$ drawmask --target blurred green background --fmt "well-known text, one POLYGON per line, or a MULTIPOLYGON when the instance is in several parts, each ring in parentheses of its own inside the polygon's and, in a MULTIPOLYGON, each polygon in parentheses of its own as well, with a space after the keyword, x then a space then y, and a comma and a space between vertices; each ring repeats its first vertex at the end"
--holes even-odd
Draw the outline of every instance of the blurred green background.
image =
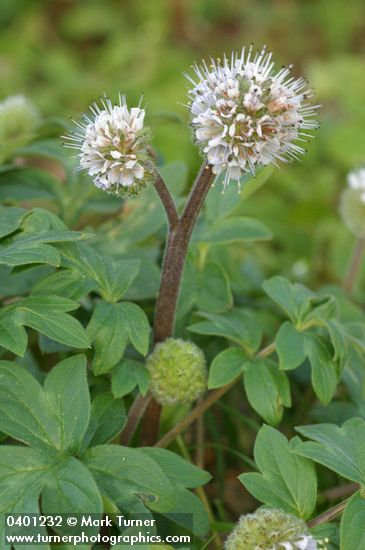
POLYGON ((246 213, 258 217, 270 226, 274 234, 274 243, 263 251, 262 264, 270 273, 280 271, 313 286, 328 282, 338 283, 343 274, 353 239, 339 221, 337 210, 339 195, 346 183, 346 172, 365 161, 365 8, 362 0, 119 0, 0 0, 0 98, 19 92, 30 97, 45 115, 77 117, 104 91, 113 98, 121 91, 126 93, 131 103, 137 101, 143 92, 154 137, 154 143, 163 159, 187 161, 191 175, 200 162, 188 125, 188 114, 185 107, 187 83, 182 74, 203 57, 215 56, 253 42, 259 47, 266 43, 273 50, 278 64, 294 63, 295 74, 304 74, 316 90, 318 100, 323 106, 321 113, 322 126, 303 161, 275 171, 268 185, 246 204, 246 213))

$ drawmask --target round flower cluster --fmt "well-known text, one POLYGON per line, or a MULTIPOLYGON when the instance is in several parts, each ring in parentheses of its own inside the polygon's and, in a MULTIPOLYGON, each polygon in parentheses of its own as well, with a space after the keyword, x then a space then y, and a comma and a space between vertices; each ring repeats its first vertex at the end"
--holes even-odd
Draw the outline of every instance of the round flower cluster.
POLYGON ((348 187, 342 192, 340 203, 340 213, 344 223, 353 234, 358 237, 364 239, 365 237, 365 168, 360 168, 359 170, 350 172, 347 179, 348 183, 348 187))
POLYGON ((317 106, 313 106, 309 101, 313 96, 304 78, 294 78, 291 74, 291 66, 276 69, 270 53, 264 48, 254 55, 252 46, 246 54, 245 47, 240 54, 234 52, 230 59, 212 60, 210 67, 204 62, 202 66, 194 66, 198 81, 186 75, 194 87, 189 91, 192 124, 197 142, 216 175, 226 173, 222 184, 227 185, 230 179, 239 181, 244 172, 255 173, 256 167, 279 161, 288 162, 304 153, 305 149, 296 143, 300 141, 306 141, 312 136, 305 131, 319 127, 315 118, 317 106))
POLYGON ((203 352, 192 342, 179 339, 169 338, 163 342, 156 345, 152 353, 147 359, 146 366, 150 374, 150 389, 157 402, 163 405, 172 405, 177 404, 190 403, 198 398, 206 391, 207 385, 207 371, 205 358, 203 352))
POLYGON ((308 529, 304 521, 292 515, 286 513, 278 509, 267 509, 261 508, 254 513, 242 516, 236 526, 227 539, 225 545, 225 550, 320 550, 317 542, 309 533, 308 529))
POLYGON ((9 153, 18 147, 23 146, 33 137, 33 133, 40 121, 40 114, 32 102, 22 95, 15 95, 7 98, 0 103, 0 135, 1 149, 6 146, 6 153, 9 153))
POLYGON ((148 129, 144 127, 145 110, 139 106, 129 109, 127 105, 125 96, 119 95, 119 105, 113 105, 109 98, 101 99, 101 107, 95 102, 90 108, 92 116, 83 115, 84 121, 75 123, 79 126, 79 131, 75 131, 64 137, 69 141, 65 144, 80 151, 78 154, 80 169, 84 169, 94 180, 96 186, 110 193, 121 195, 136 195, 151 180, 152 174, 149 168, 148 142, 150 134, 148 129))

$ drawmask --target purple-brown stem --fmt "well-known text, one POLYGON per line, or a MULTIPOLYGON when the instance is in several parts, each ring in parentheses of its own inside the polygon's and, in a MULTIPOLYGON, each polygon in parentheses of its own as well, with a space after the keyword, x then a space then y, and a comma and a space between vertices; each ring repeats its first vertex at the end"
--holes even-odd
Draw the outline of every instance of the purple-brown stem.
POLYGON ((211 169, 209 165, 204 164, 201 169, 192 188, 191 192, 188 198, 183 212, 177 224, 172 227, 170 226, 164 259, 160 287, 156 305, 154 325, 154 343, 162 342, 167 338, 173 335, 176 309, 184 266, 191 236, 194 227, 205 198, 210 188, 213 176, 211 169))
MULTIPOLYGON (((166 185, 158 173, 154 183, 157 192, 165 209, 168 220, 168 237, 164 256, 160 287, 156 304, 154 324, 154 344, 161 342, 174 335, 174 329, 176 310, 184 266, 192 233, 205 198, 210 188, 213 178, 213 174, 210 166, 204 163, 197 176, 192 188, 181 216, 179 217, 173 200, 166 185)), ((130 439, 141 417, 145 418, 142 430, 142 445, 153 445, 158 437, 160 414, 161 406, 152 398, 147 395, 144 399, 138 398, 132 407, 125 430, 130 439), (146 399, 150 400, 146 407, 146 399)))

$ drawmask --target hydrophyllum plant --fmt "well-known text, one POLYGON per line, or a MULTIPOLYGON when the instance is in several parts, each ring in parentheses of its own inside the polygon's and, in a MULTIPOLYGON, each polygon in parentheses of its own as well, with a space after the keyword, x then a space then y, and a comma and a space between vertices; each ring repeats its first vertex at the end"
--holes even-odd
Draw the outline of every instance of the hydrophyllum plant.
MULTIPOLYGON (((338 289, 311 289, 278 275, 265 280, 257 263, 242 274, 242 255, 253 242, 270 240, 271 232, 261 221, 242 215, 243 202, 267 180, 267 165, 291 161, 304 153, 303 144, 317 124, 310 91, 304 81, 291 76, 291 67, 276 69, 269 52, 249 50, 196 68, 189 96, 192 131, 204 160, 186 201, 182 200, 186 184, 182 165, 157 167, 142 104, 131 108, 122 95, 116 105, 105 97, 66 140, 76 151, 80 172, 76 173, 51 139, 44 140, 46 120, 37 138, 6 154, 0 174, 0 284, 3 300, 0 315, 0 511, 145 514, 166 521, 166 532, 194 534, 193 548, 216 547, 241 547, 312 550, 326 547, 335 550, 338 538, 345 550, 360 550, 364 538, 355 521, 365 515, 363 492, 365 477, 363 463, 365 431, 363 358, 365 353, 364 314, 338 289), (210 435, 217 452, 217 484, 224 487, 222 441, 229 440, 238 469, 245 460, 246 470, 238 479, 265 509, 241 518, 236 527, 226 521, 234 514, 224 512, 221 495, 211 506, 202 487, 211 478, 204 468, 206 435, 210 435), (234 418, 255 433, 253 459, 247 456, 247 441, 230 421, 219 432, 209 407, 220 404, 224 420, 234 418), (318 497, 316 462, 327 468, 325 482, 343 496, 353 495, 330 509, 325 492, 318 497), (63 183, 35 162, 41 156, 61 160, 63 183), (165 208, 168 232, 160 280, 158 263, 165 208), (299 435, 288 440, 275 426, 292 434, 296 424, 305 424, 309 413, 321 423, 296 427, 299 435), (244 389, 244 405, 235 407, 238 388, 244 389), (341 526, 331 521, 342 512, 341 526), (193 514, 194 525, 181 512, 193 514), (190 463, 196 446, 196 466, 190 463), (181 434, 194 424, 185 440, 181 434), (221 399, 234 386, 228 400, 221 399), (92 225, 93 234, 82 229, 92 225)), ((352 272, 352 282, 358 270, 359 261, 352 272)), ((115 524, 110 533, 119 533, 115 524)))
MULTIPOLYGON (((291 66, 277 70, 271 54, 264 49, 254 54, 252 46, 247 53, 244 47, 241 54, 232 54, 231 60, 212 61, 209 68, 205 62, 202 67, 194 66, 198 81, 189 78, 193 86, 188 95, 193 99, 190 105, 191 121, 196 139, 202 149, 205 159, 181 215, 177 212, 176 207, 165 183, 156 171, 153 182, 165 209, 169 225, 169 229, 159 292, 156 305, 154 325, 154 342, 158 343, 173 335, 176 308, 185 260, 192 232, 206 196, 216 176, 224 173, 223 188, 232 179, 238 181, 245 172, 255 173, 255 168, 279 161, 287 162, 306 152, 298 143, 310 137, 307 131, 317 128, 318 124, 315 115, 317 107, 308 102, 314 96, 303 78, 296 79, 291 74, 291 66)), ((91 108, 91 118, 85 114, 83 123, 77 123, 80 130, 68 135, 68 143, 77 149, 80 167, 93 177, 95 185, 115 194, 134 193, 143 188, 145 177, 151 177, 152 170, 145 137, 150 131, 143 127, 145 113, 141 106, 129 109, 124 96, 120 96, 118 105, 113 106, 109 98, 101 99, 101 108, 95 103, 91 108)), ((159 405, 153 401, 149 406, 149 435, 145 438, 148 443, 154 442, 157 436, 159 417, 159 405)))

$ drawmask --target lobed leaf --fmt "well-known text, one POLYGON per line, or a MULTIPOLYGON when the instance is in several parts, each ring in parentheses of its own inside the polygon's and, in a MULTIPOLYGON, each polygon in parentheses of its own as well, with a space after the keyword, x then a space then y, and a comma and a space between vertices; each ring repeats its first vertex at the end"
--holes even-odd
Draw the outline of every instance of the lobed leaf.
POLYGON ((311 461, 297 455, 296 451, 298 444, 295 438, 290 442, 279 432, 273 428, 265 426, 260 430, 256 439, 254 450, 254 458, 261 473, 245 473, 239 476, 240 480, 251 493, 259 500, 270 506, 279 508, 305 519, 310 517, 316 504, 317 490, 317 483, 315 470, 311 461))

